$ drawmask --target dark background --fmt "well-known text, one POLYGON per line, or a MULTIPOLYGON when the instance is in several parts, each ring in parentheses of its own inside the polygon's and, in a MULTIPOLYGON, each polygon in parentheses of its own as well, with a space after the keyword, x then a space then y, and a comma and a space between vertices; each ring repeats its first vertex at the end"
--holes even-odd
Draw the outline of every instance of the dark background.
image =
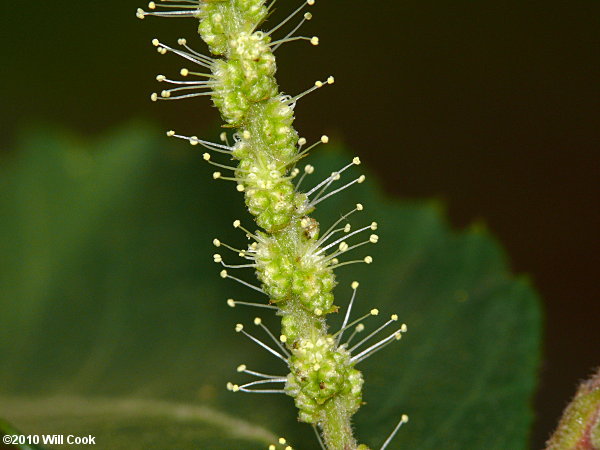
MULTIPOLYGON (((454 226, 463 227, 475 221, 484 222, 505 245, 516 272, 528 274, 543 297, 546 315, 544 352, 532 448, 540 448, 578 382, 600 364, 600 308, 598 282, 599 229, 600 59, 600 2, 574 0, 567 2, 457 2, 320 0, 313 9, 314 19, 303 29, 307 35, 319 34, 321 45, 315 49, 304 42, 285 45, 277 52, 279 67, 278 79, 284 91, 294 94, 333 73, 337 84, 303 99, 297 107, 297 128, 312 141, 325 132, 346 143, 382 178, 389 193, 401 197, 436 197, 442 201, 454 226)), ((25 125, 41 121, 60 125, 92 136, 133 117, 143 117, 186 134, 199 134, 219 124, 217 113, 204 101, 150 103, 148 94, 159 87, 153 78, 157 73, 176 74, 182 63, 173 56, 160 57, 149 44, 154 36, 173 43, 181 35, 201 50, 192 20, 135 20, 136 0, 57 0, 5 7, 0 20, 2 39, 0 147, 7 154, 25 125)), ((279 0, 278 18, 295 8, 299 1, 279 0)))

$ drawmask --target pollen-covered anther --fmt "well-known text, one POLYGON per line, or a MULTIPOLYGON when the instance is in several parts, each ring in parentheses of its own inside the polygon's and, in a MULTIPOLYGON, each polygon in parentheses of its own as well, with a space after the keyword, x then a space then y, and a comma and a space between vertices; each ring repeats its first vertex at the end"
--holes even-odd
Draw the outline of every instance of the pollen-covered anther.
POLYGON ((378 242, 379 238, 378 235, 373 234, 369 237, 369 241, 374 244, 378 242))
POLYGON ((221 263, 223 260, 220 254, 214 254, 213 257, 214 262, 217 263, 221 263))
POLYGON ((235 308, 236 304, 235 300, 231 299, 227 299, 227 305, 232 308, 235 308))
POLYGON ((236 369, 236 371, 242 373, 240 372, 244 372, 247 368, 248 367, 244 364, 239 365, 236 369))
POLYGON ((280 340, 282 343, 286 343, 288 338, 287 337, 287 336, 283 334, 281 335, 280 336, 280 340))
POLYGON ((213 179, 218 180, 216 179, 220 179, 222 174, 220 173, 222 172, 215 171, 217 172, 213 172, 212 177, 213 175, 213 179))
POLYGON ((257 316, 254 320, 254 324, 257 326, 258 326, 262 323, 262 319, 258 317, 257 316))
POLYGON ((224 279, 228 277, 228 272, 226 270, 222 270, 220 273, 220 277, 224 279))
POLYGON ((314 166, 307 164, 304 169, 304 171, 306 174, 310 174, 314 173, 314 166))
POLYGON ((364 258, 364 262, 367 264, 371 264, 373 262, 373 258, 371 256, 367 256, 364 258))
POLYGON ((319 44, 319 38, 317 36, 313 36, 310 40, 311 45, 316 46, 320 45, 319 44))
POLYGON ((243 324, 238 323, 235 327, 235 331, 239 333, 240 332, 242 331, 244 327, 243 328, 243 324))
POLYGON ((354 157, 352 161, 354 165, 360 165, 361 163, 361 161, 359 157, 354 157))
POLYGON ((370 229, 374 231, 378 229, 378 223, 376 222, 372 222, 370 226, 370 229))

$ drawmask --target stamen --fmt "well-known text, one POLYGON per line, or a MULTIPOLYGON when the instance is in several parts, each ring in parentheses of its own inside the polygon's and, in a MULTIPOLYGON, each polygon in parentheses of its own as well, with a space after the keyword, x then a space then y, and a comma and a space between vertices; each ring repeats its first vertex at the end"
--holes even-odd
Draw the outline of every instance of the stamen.
POLYGON ((351 348, 348 351, 351 353, 363 344, 365 343, 388 326, 394 322, 398 321, 398 316, 395 314, 391 316, 391 318, 387 322, 378 328, 356 344, 351 348))
POLYGON ((285 43, 287 43, 299 40, 306 40, 310 42, 312 46, 318 46, 319 44, 319 38, 316 36, 311 37, 301 36, 297 36, 293 37, 287 37, 280 40, 274 41, 269 45, 273 45, 277 46, 272 50, 274 51, 281 45, 285 43))
POLYGON ((321 81, 316 81, 314 85, 310 88, 303 92, 295 96, 290 98, 287 102, 287 104, 293 107, 298 100, 316 90, 324 86, 333 84, 335 80, 333 76, 329 76, 327 80, 323 82, 321 81))
POLYGON ((319 432, 316 426, 316 425, 313 424, 312 427, 314 431, 318 441, 322 450, 327 450, 324 443, 323 442, 319 432))
MULTIPOLYGON (((308 12, 304 14, 303 18, 300 22, 292 31, 288 33, 284 39, 284 40, 290 37, 307 21, 311 20, 312 18, 312 13, 308 12)), ((280 43, 273 48, 273 52, 274 52, 279 48, 282 43, 280 43)))
POLYGON ((214 254, 213 257, 214 262, 217 263, 221 264, 223 267, 235 269, 248 268, 257 268, 256 264, 250 264, 230 265, 225 263, 222 258, 220 254, 214 254))
MULTIPOLYGON (((281 343, 280 340, 276 339, 275 337, 267 327, 262 323, 262 319, 258 317, 257 316, 254 320, 254 324, 261 327, 275 343, 279 348, 285 356, 286 355, 289 359, 291 355, 287 350, 281 343)), ((284 339, 282 342, 286 341, 284 339)))
POLYGON ((329 193, 323 197, 317 200, 317 199, 311 201, 310 206, 313 207, 317 205, 317 204, 338 193, 346 189, 356 183, 360 184, 364 182, 366 178, 365 175, 362 175, 356 179, 337 189, 329 193))
POLYGON ((338 345, 341 340, 344 331, 348 322, 353 305, 356 295, 359 284, 357 281, 353 281, 355 282, 352 282, 351 287, 353 291, 351 299, 349 303, 343 323, 340 329, 340 332, 337 338, 337 342, 336 345, 338 345))
POLYGON ((239 220, 235 220, 233 223, 233 227, 235 228, 239 228, 245 232, 247 236, 252 238, 258 241, 260 239, 243 227, 242 228, 241 223, 239 220))
POLYGON ((364 324, 360 323, 355 327, 355 329, 351 335, 345 343, 345 345, 349 345, 351 341, 352 341, 356 334, 361 333, 365 328, 364 324))
POLYGON ((151 100, 155 102, 159 100, 178 100, 197 97, 204 96, 212 95, 212 92, 196 93, 192 94, 188 94, 175 97, 171 97, 169 91, 162 91, 160 96, 156 93, 151 93, 151 100))
POLYGON ((180 71, 180 75, 184 77, 186 77, 190 75, 205 77, 210 78, 217 78, 211 73, 205 73, 195 72, 191 71, 186 68, 182 68, 180 71))
POLYGON ((380 313, 378 309, 372 309, 370 312, 359 318, 350 323, 339 330, 333 335, 333 337, 337 337, 337 335, 342 333, 347 329, 355 325, 359 322, 371 316, 376 316, 380 313))
POLYGON ((386 440, 380 449, 381 450, 385 450, 389 444, 395 436, 403 424, 405 424, 409 421, 409 417, 405 414, 403 414, 400 421, 399 422, 390 435, 386 440))
POLYGON ((407 327, 404 323, 399 329, 389 336, 374 344, 370 347, 356 355, 349 360, 357 364, 388 345, 396 340, 400 340, 402 336, 402 333, 407 331, 407 327))
POLYGON ((238 305, 248 306, 261 308, 268 309, 277 310, 277 307, 270 305, 266 304, 249 302, 237 301, 233 299, 228 299, 227 301, 227 305, 232 308, 236 307, 238 305))
POLYGON ((261 341, 245 331, 242 324, 236 324, 235 331, 239 333, 240 332, 257 344, 272 354, 286 363, 286 365, 288 364, 287 359, 276 351, 261 341))
POLYGON ((234 166, 229 166, 218 163, 215 162, 211 160, 211 156, 208 152, 203 154, 203 159, 210 164, 217 167, 229 170, 240 172, 248 172, 247 170, 243 170, 238 168, 234 166))
POLYGON ((167 78, 163 75, 157 75, 156 80, 159 82, 163 82, 177 85, 181 85, 185 86, 187 85, 191 86, 208 85, 215 85, 216 83, 212 81, 203 80, 187 81, 172 80, 167 78))
POLYGON ((332 172, 332 174, 305 194, 308 196, 312 195, 312 194, 323 186, 324 186, 322 190, 317 194, 311 203, 318 199, 325 191, 333 181, 339 180, 342 173, 354 165, 360 165, 360 159, 356 156, 352 161, 352 162, 342 168, 338 171, 332 172))
POLYGON ((296 184, 296 186, 294 192, 297 192, 302 182, 306 176, 311 174, 314 173, 314 167, 311 165, 309 164, 305 166, 303 175, 301 177, 296 184))
POLYGON ((269 379, 276 379, 283 378, 283 376, 278 376, 265 374, 263 373, 250 370, 248 370, 246 365, 244 364, 243 364, 238 366, 236 370, 240 373, 244 373, 262 378, 269 379))
POLYGON ((148 7, 151 11, 146 11, 141 8, 137 8, 136 15, 139 19, 143 19, 147 16, 165 17, 169 18, 178 17, 197 17, 201 11, 197 0, 192 1, 190 0, 178 0, 180 4, 171 4, 174 0, 165 0, 162 2, 155 2, 153 1, 149 2, 148 7), (179 10, 167 11, 153 11, 157 8, 179 8, 179 10))
POLYGON ((319 246, 323 244, 330 237, 333 232, 334 228, 340 223, 348 218, 349 216, 358 211, 362 211, 364 208, 362 204, 357 204, 355 208, 351 211, 345 214, 339 219, 330 226, 330 227, 317 242, 316 245, 319 246))
POLYGON ((346 265, 361 263, 371 264, 373 262, 373 258, 370 256, 366 256, 364 259, 360 260, 356 260, 348 261, 341 263, 337 263, 335 259, 330 262, 335 263, 329 267, 333 270, 346 265))
POLYGON ((248 383, 240 386, 234 385, 232 390, 235 392, 239 391, 249 393, 286 393, 282 390, 263 390, 247 389, 253 386, 266 384, 286 382, 288 380, 285 378, 279 378, 277 379, 272 379, 260 380, 248 383))
POLYGON ((226 132, 222 132, 219 137, 222 142, 223 142, 229 147, 230 144, 229 143, 228 136, 226 132))
POLYGON ((193 146, 200 144, 201 145, 209 150, 221 153, 230 154, 232 153, 233 149, 227 145, 223 145, 199 139, 197 136, 189 136, 191 137, 176 134, 172 129, 166 133, 168 137, 173 137, 181 139, 186 140, 193 146))
MULTIPOLYGON (((279 167, 279 170, 284 167, 295 163, 304 157, 311 150, 317 146, 321 144, 325 144, 329 142, 329 138, 327 135, 323 135, 320 140, 313 144, 308 148, 298 153, 295 157, 288 161, 286 163, 279 167)), ((301 149, 302 145, 306 143, 306 139, 302 138, 298 141, 299 143, 299 149, 301 149), (300 144, 301 140, 304 143, 300 144)))
POLYGON ((175 49, 166 45, 162 43, 157 39, 153 39, 152 44, 156 47, 160 54, 165 54, 169 51, 200 66, 211 69, 214 62, 213 59, 195 52, 193 54, 183 51, 175 49))
POLYGON ((295 16, 304 9, 304 7, 308 5, 311 6, 315 4, 314 0, 308 0, 305 2, 303 2, 303 4, 293 12, 285 19, 275 27, 265 34, 270 35, 276 31, 284 25, 295 16))
POLYGON ((228 278, 238 282, 243 285, 259 292, 266 295, 265 291, 264 291, 260 288, 240 279, 235 277, 228 274, 227 270, 222 270, 220 273, 221 278, 228 278))
MULTIPOLYGON (((343 241, 350 237, 360 233, 366 230, 373 229, 375 229, 372 227, 376 227, 376 222, 373 222, 371 225, 361 228, 352 232, 320 249, 320 250, 315 253, 315 255, 318 255, 324 252, 330 248, 333 247, 343 241)), ((373 238, 376 242, 379 238, 373 238)), ((372 235, 375 236, 377 235, 372 235)))

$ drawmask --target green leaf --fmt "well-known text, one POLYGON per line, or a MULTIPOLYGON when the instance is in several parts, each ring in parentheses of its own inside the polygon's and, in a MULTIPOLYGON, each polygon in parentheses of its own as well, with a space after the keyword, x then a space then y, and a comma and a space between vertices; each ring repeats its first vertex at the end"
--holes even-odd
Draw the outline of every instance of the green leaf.
POLYGON ((2 445, 0 445, 0 448, 12 449, 25 450, 43 450, 40 446, 33 444, 33 439, 31 444, 27 443, 22 444, 18 443, 23 433, 15 428, 7 422, 1 419, 0 420, 0 436, 2 439, 2 445), (8 436, 9 436, 11 444, 6 443, 4 440, 8 436))
MULTIPOLYGON (((0 360, 0 413, 27 434, 95 434, 100 448, 263 448, 282 434, 297 448, 318 448, 309 426, 297 423, 291 398, 235 395, 224 389, 226 382, 245 380, 234 368, 243 362, 255 370, 284 375, 286 366, 233 331, 235 322, 250 324, 257 311, 226 307, 225 299, 256 300, 255 292, 221 279, 212 258, 214 237, 235 246, 244 244, 244 237, 230 226, 237 217, 252 227, 233 184, 211 181, 211 172, 195 149, 169 141, 153 128, 135 124, 91 145, 72 136, 47 130, 30 133, 0 171, 0 360)), ((450 449, 525 449, 532 416, 530 404, 539 356, 540 314, 535 293, 524 279, 513 279, 499 245, 481 227, 458 233, 449 229, 436 205, 422 202, 398 202, 385 197, 371 181, 324 202, 316 214, 325 226, 359 200, 366 208, 354 222, 357 226, 377 219, 381 244, 358 249, 356 255, 372 254, 375 264, 340 268, 336 304, 346 306, 353 278, 361 281, 355 315, 377 306, 385 316, 396 312, 410 328, 404 339, 361 364, 365 377, 365 405, 355 417, 360 441, 378 448, 404 412, 411 417, 389 448, 450 449)), ((324 174, 342 166, 348 156, 334 149, 310 160, 324 174)), ((278 330, 278 319, 258 311, 272 329, 278 330)), ((239 276, 253 283, 250 271, 239 276)), ((319 179, 313 174, 307 185, 319 179)))

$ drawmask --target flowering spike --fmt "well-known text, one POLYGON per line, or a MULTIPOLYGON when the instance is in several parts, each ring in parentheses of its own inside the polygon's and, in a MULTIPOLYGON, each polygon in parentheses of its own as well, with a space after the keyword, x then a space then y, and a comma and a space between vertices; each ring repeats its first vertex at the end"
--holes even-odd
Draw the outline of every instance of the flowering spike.
MULTIPOLYGON (((151 95, 153 101, 209 96, 232 132, 222 132, 217 143, 169 130, 167 135, 207 149, 202 159, 218 168, 212 175, 215 180, 233 181, 238 192, 243 193, 248 210, 255 219, 258 231, 252 233, 237 220, 232 225, 242 230, 251 242, 242 250, 214 238, 213 246, 230 250, 249 262, 242 264, 227 264, 220 253, 213 254, 213 260, 224 267, 220 274, 269 297, 269 303, 240 302, 230 298, 226 303, 232 308, 238 305, 275 310, 282 320, 282 332, 272 333, 258 317, 254 323, 263 329, 275 344, 274 349, 247 332, 240 323, 234 329, 286 363, 290 370, 288 376, 273 376, 250 370, 243 363, 237 371, 259 378, 244 384, 226 383, 231 392, 284 393, 292 397, 299 411, 299 420, 313 425, 322 448, 358 448, 358 444, 352 435, 351 419, 362 403, 362 374, 355 367, 358 363, 401 337, 406 330, 405 326, 357 354, 353 354, 398 318, 394 315, 390 320, 349 349, 350 342, 364 330, 363 320, 380 312, 376 309, 351 322, 351 314, 358 286, 357 282, 352 283, 352 293, 342 326, 336 334, 327 333, 326 315, 337 311, 332 292, 336 284, 334 269, 356 263, 372 264, 372 256, 349 261, 339 261, 346 253, 364 245, 379 242, 376 223, 356 229, 347 221, 351 215, 365 209, 361 203, 342 216, 323 233, 318 222, 310 215, 318 204, 351 186, 365 181, 365 175, 361 175, 337 188, 332 188, 347 169, 362 164, 358 156, 304 194, 300 189, 305 179, 316 170, 313 166, 296 167, 316 146, 330 142, 327 134, 311 145, 293 129, 295 103, 313 91, 336 82, 332 76, 295 96, 281 94, 274 76, 277 69, 273 52, 284 43, 303 39, 318 46, 319 37, 296 36, 296 32, 313 15, 303 9, 315 4, 315 0, 305 0, 285 19, 267 32, 257 31, 272 9, 276 1, 256 0, 166 0, 149 3, 147 11, 138 10, 137 17, 195 17, 199 19, 198 32, 208 47, 211 56, 204 55, 191 48, 183 37, 177 40, 177 49, 154 38, 152 44, 160 55, 171 53, 202 69, 180 68, 181 80, 158 74, 156 80, 164 87, 151 95), (256 286, 231 275, 227 269, 252 268, 260 281, 256 286), (301 14, 302 18, 281 38, 274 38, 274 34, 301 14), (215 153, 226 154, 234 163, 223 163, 215 159, 215 153), (259 387, 284 382, 284 389, 263 389, 259 387), (367 238, 355 243, 350 239, 363 232, 368 234, 367 238), (354 327, 349 339, 341 345, 343 332, 354 327)), ((278 444, 292 449, 283 438, 278 444)))

